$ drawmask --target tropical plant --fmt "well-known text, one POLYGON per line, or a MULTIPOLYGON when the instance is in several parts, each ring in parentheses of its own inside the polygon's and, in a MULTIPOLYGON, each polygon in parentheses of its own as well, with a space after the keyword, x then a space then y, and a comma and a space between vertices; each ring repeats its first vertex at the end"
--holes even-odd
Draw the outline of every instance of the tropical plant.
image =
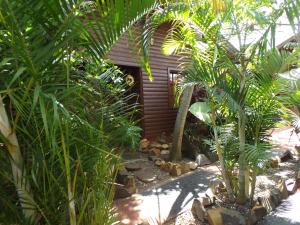
MULTIPOLYGON (((299 19, 299 2, 291 1, 286 1, 280 5, 275 5, 270 1, 225 1, 219 5, 218 10, 213 9, 209 1, 203 1, 191 4, 189 1, 179 1, 181 2, 172 3, 152 14, 145 26, 143 44, 144 52, 144 58, 147 62, 147 49, 149 45, 149 38, 157 26, 164 22, 171 22, 173 25, 166 40, 163 48, 164 52, 171 54, 176 54, 180 53, 189 56, 193 59, 192 63, 200 64, 204 69, 201 68, 201 74, 212 74, 211 82, 209 86, 215 89, 220 85, 220 89, 216 92, 219 100, 217 101, 213 98, 211 102, 220 102, 219 99, 226 99, 228 103, 227 117, 231 117, 233 122, 237 123, 237 130, 239 146, 238 157, 239 181, 238 198, 239 202, 244 203, 247 195, 246 190, 245 172, 247 168, 246 151, 247 138, 246 135, 247 123, 250 105, 247 106, 251 97, 253 86, 260 89, 264 88, 261 83, 253 81, 258 80, 261 71, 252 71, 268 56, 270 48, 275 50, 275 31, 279 18, 285 13, 293 27, 295 23, 295 17, 299 19), (238 46, 234 54, 230 54, 228 49, 231 48, 228 42, 232 38, 237 40, 238 46), (257 29, 261 30, 260 34, 257 33, 255 40, 248 40, 248 37, 257 29), (206 62, 210 68, 204 67, 206 62)), ((278 71, 274 67, 266 75, 275 75, 278 71)), ((204 82, 199 78, 193 81, 193 84, 204 82)), ((274 50, 270 52, 276 54, 274 50)), ((261 125, 258 130, 262 129, 261 125)), ((263 78, 267 77, 263 74, 263 78)))
POLYGON ((105 81, 99 75, 114 77, 118 72, 105 64, 102 59, 121 34, 155 6, 155 1, 97 1, 92 3, 84 1, 42 1, 34 0, 29 2, 0 0, 0 49, 1 53, 0 64, 0 137, 2 142, 0 155, 1 161, 1 198, 0 203, 5 206, 0 214, 1 223, 38 224, 111 224, 113 219, 111 208, 114 178, 119 159, 111 149, 128 143, 114 141, 121 134, 114 134, 117 127, 121 127, 126 134, 133 138, 130 144, 135 145, 138 131, 132 124, 128 113, 130 109, 122 97, 116 101, 112 92, 118 90, 110 87, 115 85, 105 81), (78 65, 78 58, 76 54, 88 56, 90 60, 87 65, 78 65), (129 129, 124 129, 125 122, 129 129), (107 90, 103 90, 104 85, 107 90))

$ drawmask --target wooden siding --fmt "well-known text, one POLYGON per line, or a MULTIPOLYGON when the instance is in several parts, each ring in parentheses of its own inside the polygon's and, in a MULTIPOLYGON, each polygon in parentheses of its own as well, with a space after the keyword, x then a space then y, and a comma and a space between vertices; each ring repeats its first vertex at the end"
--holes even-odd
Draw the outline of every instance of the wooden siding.
MULTIPOLYGON (((150 139, 153 139, 158 136, 163 132, 169 134, 173 132, 177 110, 169 107, 168 94, 168 68, 178 68, 179 64, 179 57, 173 56, 166 56, 161 53, 161 46, 162 44, 168 29, 168 25, 163 25, 156 31, 153 44, 150 51, 150 65, 153 77, 153 82, 150 81, 144 70, 141 70, 141 94, 143 106, 142 107, 143 114, 142 123, 142 127, 144 131, 143 136, 150 139)), ((134 66, 141 67, 141 65, 138 61, 137 51, 134 51, 133 48, 128 40, 128 34, 125 34, 116 44, 112 49, 108 57, 113 63, 120 65, 134 66)))

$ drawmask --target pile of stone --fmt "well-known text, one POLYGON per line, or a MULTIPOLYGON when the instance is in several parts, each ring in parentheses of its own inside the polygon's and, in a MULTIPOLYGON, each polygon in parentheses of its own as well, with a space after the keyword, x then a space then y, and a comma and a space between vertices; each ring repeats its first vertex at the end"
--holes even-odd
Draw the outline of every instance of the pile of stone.
POLYGON ((269 191, 267 195, 263 197, 259 197, 255 202, 254 207, 243 212, 234 207, 219 207, 215 204, 221 195, 226 196, 226 191, 224 185, 221 181, 214 181, 209 187, 206 192, 201 195, 193 200, 192 210, 193 216, 202 222, 207 222, 211 225, 224 225, 228 224, 247 225, 254 225, 259 221, 265 216, 276 208, 280 204, 282 200, 288 198, 289 195, 294 193, 300 190, 300 170, 295 178, 297 179, 291 180, 282 180, 278 183, 277 187, 269 191))
POLYGON ((194 170, 199 166, 202 166, 207 165, 212 163, 209 160, 204 154, 200 154, 197 156, 195 161, 183 162, 177 163, 169 162, 170 155, 170 151, 172 146, 172 143, 165 143, 165 139, 160 140, 152 142, 146 139, 142 139, 140 143, 140 146, 139 151, 148 154, 148 159, 151 161, 162 170, 169 173, 172 176, 179 176, 188 172, 194 170))
POLYGON ((165 141, 164 139, 159 142, 158 141, 150 142, 150 141, 146 139, 142 139, 140 142, 140 146, 139 151, 145 153, 146 153, 152 156, 160 157, 168 161, 170 153, 170 149, 172 145, 172 143, 166 143, 162 142, 165 141))

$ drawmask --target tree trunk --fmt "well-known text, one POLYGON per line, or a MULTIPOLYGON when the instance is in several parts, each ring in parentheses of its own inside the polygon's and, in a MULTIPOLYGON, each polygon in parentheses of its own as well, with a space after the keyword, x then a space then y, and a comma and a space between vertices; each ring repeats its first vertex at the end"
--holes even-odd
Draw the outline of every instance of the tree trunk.
POLYGON ((184 89, 180 104, 177 115, 173 135, 173 141, 172 146, 171 153, 170 157, 172 161, 181 160, 182 156, 181 148, 182 146, 182 140, 185 123, 191 100, 194 88, 194 86, 189 86, 184 89))
POLYGON ((256 168, 253 168, 252 180, 251 185, 250 201, 250 205, 253 206, 254 195, 255 191, 256 180, 256 176, 257 172, 256 173, 256 168))
POLYGON ((238 121, 239 129, 239 145, 240 143, 239 152, 239 187, 238 202, 242 204, 246 202, 246 193, 245 184, 246 186, 245 177, 245 170, 246 166, 245 157, 245 118, 246 120, 244 113, 242 109, 240 109, 239 112, 239 123, 238 121))
POLYGON ((31 220, 35 220, 35 206, 32 198, 30 194, 30 187, 28 182, 26 179, 26 175, 23 163, 23 158, 20 149, 15 130, 12 130, 10 125, 5 107, 3 101, 2 97, 0 95, 0 131, 2 135, 10 156, 10 160, 13 178, 15 184, 19 199, 25 218, 31 220))

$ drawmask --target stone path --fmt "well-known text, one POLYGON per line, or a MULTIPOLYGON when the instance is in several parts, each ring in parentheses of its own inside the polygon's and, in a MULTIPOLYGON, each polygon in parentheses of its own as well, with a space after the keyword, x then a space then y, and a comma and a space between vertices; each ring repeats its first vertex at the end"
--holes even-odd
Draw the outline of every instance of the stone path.
MULTIPOLYGON (((193 172, 187 174, 178 178, 144 192, 140 194, 136 194, 126 199, 122 199, 115 202, 115 207, 119 215, 120 224, 129 225, 138 225, 144 223, 154 225, 160 225, 164 222, 191 208, 192 203, 194 198, 207 189, 209 182, 216 178, 219 173, 219 171, 216 165, 210 165, 208 166, 202 167, 193 172)), ((290 197, 279 206, 276 211, 267 216, 265 220, 259 225, 300 225, 300 194, 298 193, 290 197)), ((272 155, 280 155, 286 150, 292 150, 296 144, 300 145, 298 138, 293 134, 291 137, 291 128, 285 129, 275 129, 272 133, 272 141, 278 144, 278 147, 272 151, 272 155)), ((290 172, 295 170, 289 169, 291 163, 285 163, 285 166, 271 173, 270 178, 275 175, 281 177, 288 177, 290 172)), ((264 175, 263 178, 267 179, 268 175, 264 175)))
POLYGON ((119 217, 121 224, 132 225, 142 224, 144 221, 154 225, 160 224, 186 210, 191 208, 192 200, 207 189, 210 181, 216 179, 216 177, 219 172, 216 165, 208 165, 210 166, 201 167, 196 171, 189 173, 174 180, 142 193, 134 195, 129 198, 116 201, 115 206, 119 213, 119 217))
POLYGON ((264 218, 264 220, 258 225, 300 225, 300 192, 298 192, 293 195, 292 195, 287 199, 282 202, 280 206, 279 206, 272 212, 264 218))

